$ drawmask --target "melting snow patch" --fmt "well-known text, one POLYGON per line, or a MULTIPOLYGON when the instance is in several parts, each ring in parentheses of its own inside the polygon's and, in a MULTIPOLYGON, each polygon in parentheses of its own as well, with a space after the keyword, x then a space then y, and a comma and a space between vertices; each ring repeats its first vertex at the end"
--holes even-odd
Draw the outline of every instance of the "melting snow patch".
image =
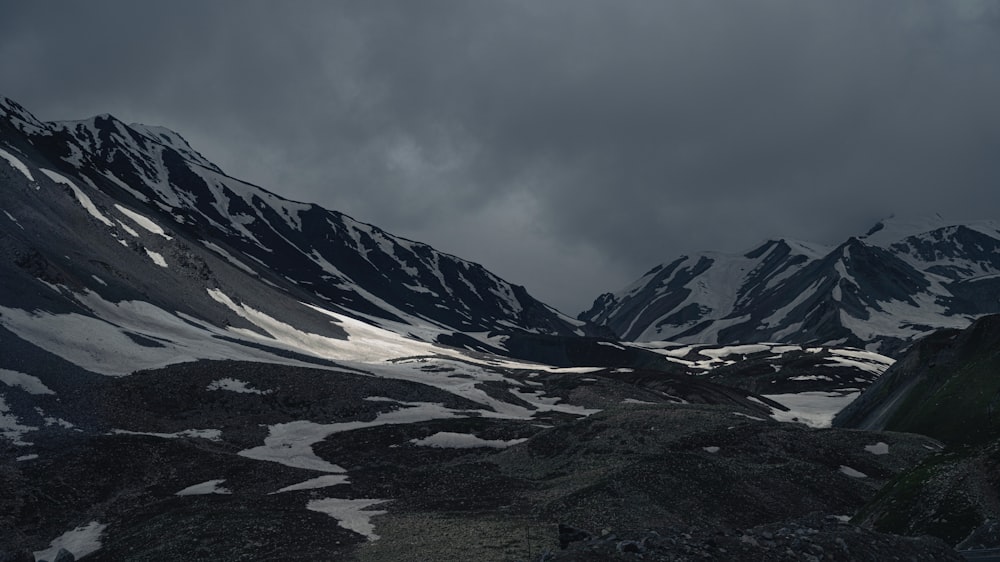
POLYGON ((116 221, 122 229, 132 236, 137 238, 139 237, 139 233, 123 222, 116 219, 116 221))
POLYGON ((150 219, 136 212, 130 210, 120 205, 115 204, 115 208, 128 217, 139 226, 150 232, 161 236, 168 240, 172 239, 160 226, 150 219))
POLYGON ((208 385, 207 390, 211 391, 218 390, 224 390, 239 393, 256 394, 260 395, 269 394, 273 392, 272 390, 261 390, 250 387, 246 382, 230 378, 225 378, 214 381, 208 385))
POLYGON ((30 181, 35 181, 29 169, 18 159, 7 151, 0 149, 0 157, 8 162, 11 166, 19 171, 30 181))
POLYGON ((703 447, 703 450, 709 453, 715 454, 716 453, 720 450, 720 447, 716 446, 705 446, 707 447, 703 447))
POLYGON ((312 445, 335 433, 382 425, 411 423, 436 419, 459 417, 454 411, 434 403, 405 403, 411 407, 380 414, 374 420, 366 422, 359 421, 328 424, 320 424, 304 420, 272 425, 263 445, 238 452, 240 456, 257 460, 275 462, 291 467, 333 473, 344 473, 345 469, 322 459, 313 452, 312 445))
POLYGON ((51 395, 56 393, 45 385, 36 377, 15 371, 3 369, 0 369, 0 382, 12 387, 17 387, 31 394, 40 395, 51 395))
POLYGON ((23 455, 16 458, 15 460, 19 462, 27 461, 32 460, 39 458, 39 454, 26 454, 28 455, 23 455))
POLYGON ((77 560, 100 549, 101 545, 100 538, 107 525, 93 521, 86 525, 79 526, 51 541, 49 548, 34 552, 35 560, 54 560, 61 548, 73 554, 77 560))
POLYGON ((831 426, 834 415, 853 401, 861 392, 854 389, 844 389, 836 391, 824 392, 818 391, 787 394, 763 395, 767 398, 775 401, 787 407, 789 411, 782 411, 774 410, 771 417, 782 422, 794 421, 801 422, 813 427, 822 428, 831 426))
POLYGON ((623 400, 622 399, 622 403, 627 404, 655 404, 654 402, 646 401, 631 398, 627 398, 623 400))
POLYGON ((226 495, 233 493, 229 490, 220 486, 226 479, 217 479, 215 480, 211 480, 190 486, 175 493, 176 496, 198 495, 219 494, 226 495))
POLYGON ((620 350, 625 351, 625 347, 622 346, 612 342, 602 341, 598 341, 597 344, 602 346, 611 347, 620 350))
POLYGON ((864 447, 866 451, 875 455, 885 455, 889 453, 889 445, 884 442, 879 442, 872 445, 868 445, 864 447))
POLYGON ((285 487, 270 493, 273 494, 299 490, 316 489, 349 483, 349 479, 346 475, 338 474, 331 474, 318 477, 285 487))
POLYGON ((767 421, 763 418, 762 418, 740 412, 732 412, 732 414, 738 416, 757 421, 767 421))
POLYGON ((57 173, 47 169, 41 168, 40 170, 53 181, 70 187, 78 201, 92 216, 109 227, 113 227, 114 223, 100 212, 90 198, 71 181, 67 178, 57 173))
POLYGON ((117 429, 113 429, 111 433, 115 434, 132 435, 138 435, 151 436, 163 438, 181 438, 185 437, 202 438, 217 441, 221 440, 221 430, 217 429, 191 429, 173 433, 141 432, 117 429))
POLYGON ((37 430, 37 427, 27 426, 21 425, 19 420, 12 412, 1 394, 0 397, 0 436, 10 440, 15 446, 26 446, 32 444, 21 440, 26 433, 37 430))
POLYGON ((4 214, 8 217, 7 218, 14 222, 17 226, 23 230, 24 230, 24 228, 16 218, 8 212, 4 210, 4 214))
POLYGON ((867 478, 867 475, 857 470, 845 465, 841 465, 839 469, 840 472, 852 478, 867 478))
POLYGON ((388 513, 384 510, 370 510, 366 508, 389 501, 378 499, 353 499, 325 498, 310 501, 307 505, 307 509, 327 514, 338 520, 338 525, 342 528, 356 532, 366 537, 370 540, 378 540, 379 536, 374 533, 374 527, 370 521, 371 517, 388 513))
POLYGON ((146 253, 158 266, 166 268, 169 266, 166 261, 162 255, 149 249, 145 249, 146 253))
POLYGON ((209 241, 201 240, 201 243, 210 249, 214 251, 224 258, 230 263, 240 269, 256 276, 257 274, 252 268, 236 258, 219 246, 209 241))
POLYGON ((474 448, 478 447, 501 448, 506 448, 527 441, 525 438, 506 440, 486 440, 473 435, 461 433, 447 432, 439 432, 422 439, 413 439, 409 441, 415 445, 439 448, 474 448))

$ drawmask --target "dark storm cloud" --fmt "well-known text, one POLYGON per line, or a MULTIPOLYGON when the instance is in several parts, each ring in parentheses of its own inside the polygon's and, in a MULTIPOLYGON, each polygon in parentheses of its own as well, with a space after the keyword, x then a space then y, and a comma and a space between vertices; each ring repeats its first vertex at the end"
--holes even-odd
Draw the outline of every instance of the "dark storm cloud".
POLYGON ((993 2, 889 1, 768 1, 668 2, 554 0, 543 2, 180 2, 1 3, 0 50, 4 92, 48 120, 101 113, 174 127, 225 170, 292 198, 317 202, 478 262, 572 313, 601 291, 617 289, 655 264, 698 249, 744 250, 767 237, 789 236, 829 243, 858 232, 889 212, 994 219, 1000 206, 1000 104, 1000 11, 993 2))

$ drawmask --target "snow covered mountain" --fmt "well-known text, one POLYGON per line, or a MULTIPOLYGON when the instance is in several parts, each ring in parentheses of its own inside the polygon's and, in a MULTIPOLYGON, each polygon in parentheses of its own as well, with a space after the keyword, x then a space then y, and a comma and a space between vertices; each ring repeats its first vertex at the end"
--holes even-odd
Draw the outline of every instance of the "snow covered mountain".
MULTIPOLYGON (((79 122, 43 123, 11 100, 0 99, 0 490, 0 560, 371 560, 526 559, 561 546, 560 523, 599 530, 611 524, 647 530, 674 521, 697 526, 730 549, 764 561, 786 556, 786 546, 762 538, 812 512, 853 513, 898 472, 930 454, 925 437, 807 428, 828 425, 834 414, 883 373, 893 360, 865 350, 796 345, 688 345, 610 341, 605 328, 567 318, 479 266, 316 206, 292 202, 226 175, 170 130, 122 123, 107 115, 79 122), (757 552, 746 552, 748 535, 761 537, 757 552), (891 445, 892 457, 873 453, 891 445)), ((753 264, 763 296, 825 259, 823 251, 782 241, 731 263, 712 282, 753 264)), ((846 537, 853 554, 878 560, 880 552, 924 552, 915 559, 950 560, 941 544, 862 532, 839 523, 809 535, 832 549, 846 537)), ((956 260, 914 245, 911 260, 933 261, 939 286, 950 287, 947 274, 964 275, 956 260)), ((842 302, 852 302, 852 289, 844 284, 842 302)))
MULTIPOLYGON (((433 340, 434 333, 527 331, 532 333, 585 335, 595 330, 535 300, 521 287, 508 283, 477 264, 441 252, 316 205, 294 202, 228 176, 194 150, 177 134, 164 128, 124 124, 108 114, 75 122, 42 123, 12 100, 0 98, 1 175, 4 180, 2 229, 8 242, 37 253, 78 285, 102 293, 146 279, 166 276, 179 293, 205 293, 203 288, 190 286, 193 276, 212 287, 219 270, 235 268, 296 299, 397 331, 433 340), (119 240, 127 253, 96 260, 90 258, 55 266, 50 261, 59 261, 82 244, 93 250, 110 236, 119 240), (62 240, 52 217, 70 216, 67 200, 88 211, 62 240), (93 276, 108 277, 110 263, 119 270, 104 287, 93 276), (45 240, 30 240, 31 235, 42 231, 54 235, 45 240)), ((218 303, 196 304, 196 309, 218 308, 218 303)))
POLYGON ((952 222, 936 217, 924 221, 883 220, 863 236, 853 237, 833 248, 789 240, 772 240, 743 255, 710 253, 688 256, 656 267, 624 290, 599 296, 590 310, 580 314, 579 319, 604 324, 625 340, 669 340, 681 342, 733 344, 766 341, 863 347, 891 354, 916 338, 938 328, 962 328, 976 317, 1000 311, 1000 223, 994 221, 952 222))

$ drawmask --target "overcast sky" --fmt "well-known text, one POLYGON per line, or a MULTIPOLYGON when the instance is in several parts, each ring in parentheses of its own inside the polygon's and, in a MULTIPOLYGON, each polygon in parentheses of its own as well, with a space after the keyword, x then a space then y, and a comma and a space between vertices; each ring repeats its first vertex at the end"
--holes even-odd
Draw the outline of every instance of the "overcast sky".
POLYGON ((573 316, 602 292, 618 290, 657 264, 699 250, 745 251, 767 238, 787 237, 832 244, 863 231, 882 216, 942 214, 950 218, 1000 218, 1000 6, 991 0, 666 1, 591 0, 317 1, 29 2, 0 0, 0 94, 15 99, 43 120, 84 118, 101 113, 173 129, 228 173, 295 200, 314 202, 481 264, 573 316))

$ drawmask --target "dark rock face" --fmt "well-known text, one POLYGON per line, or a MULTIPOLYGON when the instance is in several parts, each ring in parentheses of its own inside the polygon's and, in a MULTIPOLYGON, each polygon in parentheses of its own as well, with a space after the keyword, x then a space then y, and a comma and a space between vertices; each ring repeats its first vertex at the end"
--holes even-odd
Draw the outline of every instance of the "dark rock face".
POLYGON ((858 515, 857 520, 880 531, 912 535, 927 534, 939 537, 951 544, 974 540, 970 533, 979 526, 981 537, 990 537, 990 527, 985 523, 1000 516, 996 500, 1000 491, 1000 426, 996 419, 996 405, 1000 391, 1000 315, 982 317, 963 331, 951 330, 938 332, 918 342, 854 402, 837 415, 834 421, 835 426, 920 433, 936 438, 948 445, 902 475, 881 491, 858 515))
POLYGON ((920 433, 954 445, 983 443, 1000 437, 1000 379, 996 375, 1000 370, 1000 314, 982 317, 963 331, 941 331, 920 341, 855 401, 833 420, 836 426, 920 433))
POLYGON ((708 254, 683 258, 655 268, 622 292, 602 294, 579 319, 609 326, 622 339, 731 344, 770 341, 816 344, 831 344, 873 348, 884 354, 894 354, 929 331, 946 327, 964 327, 975 317, 1000 311, 1000 223, 985 222, 954 225, 939 223, 907 227, 894 226, 891 234, 876 228, 870 236, 854 237, 834 248, 824 248, 787 240, 771 241, 744 255, 708 254))

